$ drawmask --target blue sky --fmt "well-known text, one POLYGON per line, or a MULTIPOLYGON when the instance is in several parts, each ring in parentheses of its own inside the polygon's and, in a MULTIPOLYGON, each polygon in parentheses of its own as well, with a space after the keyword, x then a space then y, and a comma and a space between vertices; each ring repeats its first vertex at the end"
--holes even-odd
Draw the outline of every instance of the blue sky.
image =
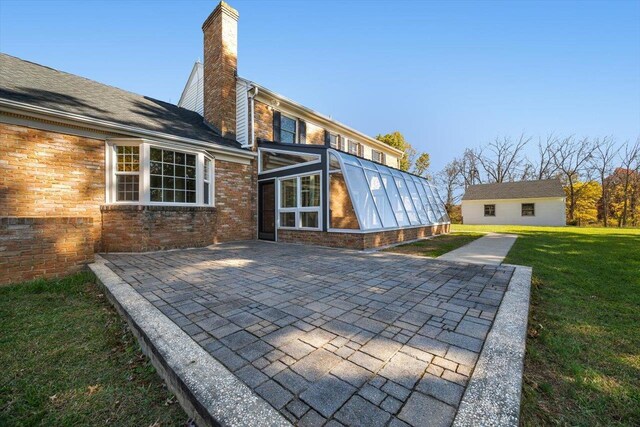
MULTIPOLYGON (((229 0, 239 12, 239 74, 371 135, 400 130, 417 149, 431 153, 433 170, 437 170, 464 150, 503 135, 573 134, 592 137, 614 135, 619 141, 640 137, 640 1, 572 2, 330 2, 277 2, 229 0)), ((202 58, 201 24, 218 2, 211 0, 189 2, 149 1, 129 2, 0 0, 0 51, 148 96, 176 103, 195 59, 202 58)))

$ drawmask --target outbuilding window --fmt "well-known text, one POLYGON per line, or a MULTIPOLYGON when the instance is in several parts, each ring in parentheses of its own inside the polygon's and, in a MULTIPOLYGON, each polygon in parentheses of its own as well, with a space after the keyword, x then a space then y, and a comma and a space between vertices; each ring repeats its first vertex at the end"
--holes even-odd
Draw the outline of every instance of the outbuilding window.
POLYGON ((495 215, 495 204, 485 204, 484 207, 484 216, 487 217, 494 217, 495 215))
POLYGON ((213 205, 213 161, 206 153, 197 150, 177 149, 147 140, 120 139, 107 141, 107 191, 106 198, 108 203, 175 205, 213 205))
POLYGON ((521 209, 521 215, 524 216, 535 216, 535 204, 531 203, 523 203, 521 209))

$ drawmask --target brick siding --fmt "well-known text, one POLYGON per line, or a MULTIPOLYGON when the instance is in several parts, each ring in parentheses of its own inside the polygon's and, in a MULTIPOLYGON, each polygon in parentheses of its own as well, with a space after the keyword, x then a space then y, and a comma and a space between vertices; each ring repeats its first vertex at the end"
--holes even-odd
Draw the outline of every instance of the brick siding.
POLYGON ((359 229, 359 225, 348 191, 343 173, 332 173, 330 176, 330 228, 343 229, 359 229))
POLYGON ((102 224, 103 240, 102 251, 107 252, 140 252, 158 250, 207 246, 214 243, 216 218, 216 208, 210 207, 139 206, 134 205, 104 205, 102 209, 102 224))
POLYGON ((367 233, 342 233, 315 231, 279 229, 277 236, 278 242, 310 244, 321 246, 346 248, 359 250, 372 249, 386 246, 398 243, 415 240, 437 234, 449 233, 449 224, 442 225, 419 227, 367 233))
POLYGON ((261 139, 269 141, 273 141, 273 113, 269 106, 259 101, 254 101, 254 132, 256 140, 261 139))
POLYGON ((15 283, 41 278, 50 278, 59 277, 77 272, 87 263, 93 262, 94 258, 93 225, 93 217, 35 217, 25 218, 3 217, 0 220, 0 285, 15 283))
POLYGON ((0 205, 0 217, 91 217, 93 221, 92 237, 97 251, 100 246, 100 205, 104 203, 105 192, 104 141, 25 127, 0 123, 0 205))

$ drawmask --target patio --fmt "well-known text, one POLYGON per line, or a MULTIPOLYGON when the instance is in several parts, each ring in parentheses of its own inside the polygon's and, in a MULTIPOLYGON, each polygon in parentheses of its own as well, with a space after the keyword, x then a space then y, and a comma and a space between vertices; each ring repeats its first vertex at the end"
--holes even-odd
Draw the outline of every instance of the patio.
POLYGON ((366 254, 354 251, 253 241, 212 246, 208 248, 137 254, 103 254, 109 268, 175 323, 205 350, 288 420, 299 425, 322 425, 330 421, 350 425, 451 425, 514 270, 513 266, 492 266, 470 265, 389 253, 366 254))

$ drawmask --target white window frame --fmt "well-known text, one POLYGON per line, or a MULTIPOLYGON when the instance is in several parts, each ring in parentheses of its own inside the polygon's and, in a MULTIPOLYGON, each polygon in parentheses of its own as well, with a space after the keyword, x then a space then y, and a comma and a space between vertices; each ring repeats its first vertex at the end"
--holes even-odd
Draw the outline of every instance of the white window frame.
POLYGON ((277 208, 276 223, 277 229, 304 230, 321 231, 323 222, 323 185, 323 175, 322 171, 315 171, 283 177, 276 178, 276 203, 277 208), (302 195, 301 179, 304 177, 316 175, 319 177, 320 195, 319 205, 315 207, 301 207, 302 195), (281 207, 281 181, 296 179, 296 207, 289 207, 285 208, 281 207), (301 212, 316 212, 318 216, 318 227, 302 227, 301 222, 301 212), (286 213, 291 212, 295 213, 295 227, 281 226, 280 221, 280 213, 286 213))
POLYGON ((215 207, 215 158, 203 151, 184 146, 143 139, 125 139, 115 138, 107 141, 105 145, 105 163, 106 183, 105 198, 107 204, 120 205, 178 206, 215 207), (196 155, 196 203, 180 202, 154 202, 150 200, 150 147, 193 155, 196 155), (138 201, 117 201, 117 187, 116 183, 117 161, 117 146, 139 146, 139 194, 138 201), (209 204, 204 204, 204 159, 211 161, 210 175, 209 180, 210 185, 209 192, 209 204))
POLYGON ((347 148, 346 152, 349 154, 354 155, 359 157, 359 147, 360 143, 354 140, 350 139, 348 139, 347 148), (355 153, 351 151, 351 145, 353 144, 355 148, 355 153))
MULTIPOLYGON (((288 145, 293 145, 298 144, 298 135, 299 131, 298 126, 298 119, 282 112, 280 112, 280 127, 279 129, 280 133, 279 137, 280 143, 288 145), (282 118, 286 118, 294 121, 295 127, 293 142, 291 143, 282 141, 282 118)), ((286 131, 284 131, 288 133, 290 132, 286 131)))

